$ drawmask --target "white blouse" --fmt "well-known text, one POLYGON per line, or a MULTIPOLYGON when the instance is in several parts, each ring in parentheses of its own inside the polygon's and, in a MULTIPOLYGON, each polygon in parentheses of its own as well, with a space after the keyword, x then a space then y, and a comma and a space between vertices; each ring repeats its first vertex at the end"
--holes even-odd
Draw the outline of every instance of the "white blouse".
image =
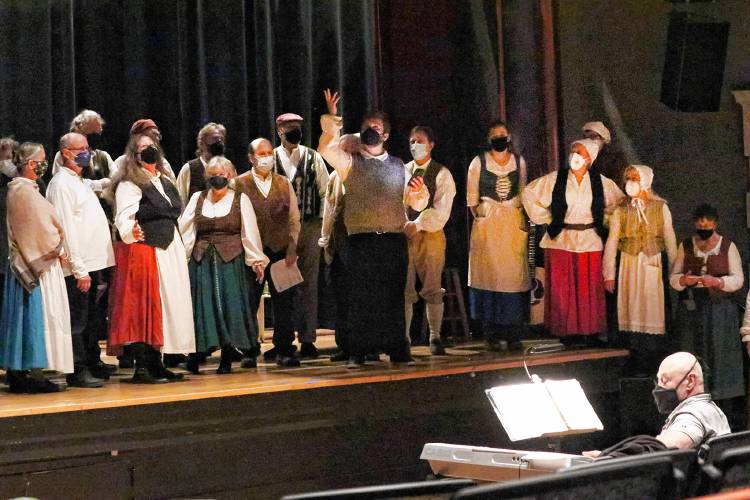
MULTIPOLYGON (((265 268, 269 261, 268 257, 263 253, 261 240, 257 224, 256 216, 250 199, 244 194, 240 194, 241 232, 241 239, 245 255, 245 263, 249 266, 260 264, 265 268)), ((178 221, 179 231, 182 236, 188 259, 189 259, 196 241, 196 231, 195 218, 198 199, 201 193, 194 193, 178 221)), ((235 197, 237 193, 230 189, 224 197, 217 202, 212 201, 210 195, 206 196, 202 206, 201 215, 208 218, 224 217, 229 214, 235 197)))
MULTIPOLYGON (((528 184, 522 193, 523 205, 531 221, 538 225, 552 223, 551 203, 554 188, 559 170, 536 179, 528 184)), ((569 173, 566 185, 566 199, 568 207, 564 220, 566 224, 589 224, 593 222, 591 207, 593 196, 590 178, 590 172, 586 172, 580 184, 572 173, 564 169, 563 173, 569 173)), ((583 230, 562 229, 561 233, 554 240, 546 233, 539 245, 543 248, 556 249, 579 253, 602 251, 604 247, 603 243, 595 228, 583 230)), ((611 213, 625 195, 611 179, 601 175, 601 179, 603 187, 605 207, 605 216, 611 213)))

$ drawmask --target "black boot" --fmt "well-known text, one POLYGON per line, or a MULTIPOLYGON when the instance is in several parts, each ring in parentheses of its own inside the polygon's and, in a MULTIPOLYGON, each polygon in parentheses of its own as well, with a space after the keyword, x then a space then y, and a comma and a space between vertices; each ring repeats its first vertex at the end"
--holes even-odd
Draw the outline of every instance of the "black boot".
POLYGON ((235 349, 232 346, 226 345, 222 347, 221 352, 220 364, 216 372, 218 374, 227 374, 231 373, 232 369, 232 360, 235 349))
POLYGON ((66 380, 69 387, 92 388, 96 388, 103 387, 105 380, 93 376, 89 370, 88 367, 79 365, 74 367, 74 373, 66 376, 66 380))
POLYGON ((146 346, 146 352, 148 368, 152 375, 160 378, 164 378, 171 382, 182 380, 185 376, 181 373, 176 373, 171 371, 164 366, 160 352, 150 346, 146 346))
POLYGON ((6 383, 8 384, 10 392, 16 394, 29 393, 33 393, 33 382, 27 371, 11 370, 6 371, 6 383))
POLYGON ((203 359, 202 353, 192 353, 187 356, 186 367, 187 371, 195 375, 201 375, 200 369, 200 365, 203 359))
POLYGON ((131 350, 133 357, 135 367, 135 371, 131 381, 132 383, 141 384, 161 384, 169 382, 166 378, 155 376, 149 368, 147 357, 147 350, 151 351, 151 347, 141 343, 131 345, 131 350))

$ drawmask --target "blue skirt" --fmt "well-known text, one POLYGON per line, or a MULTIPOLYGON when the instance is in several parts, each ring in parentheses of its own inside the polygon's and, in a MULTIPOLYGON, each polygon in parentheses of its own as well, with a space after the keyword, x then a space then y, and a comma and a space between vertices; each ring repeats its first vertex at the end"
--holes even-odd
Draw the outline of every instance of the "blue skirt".
POLYGON ((520 292, 514 293, 498 292, 473 288, 469 288, 469 300, 470 312, 472 319, 479 321, 486 326, 514 326, 521 325, 528 321, 530 304, 529 292, 520 292))
POLYGON ((11 270, 7 269, 5 274, 4 299, 0 313, 0 367, 9 370, 25 370, 47 367, 47 357, 45 339, 45 329, 41 289, 37 286, 30 295, 15 278, 11 270))

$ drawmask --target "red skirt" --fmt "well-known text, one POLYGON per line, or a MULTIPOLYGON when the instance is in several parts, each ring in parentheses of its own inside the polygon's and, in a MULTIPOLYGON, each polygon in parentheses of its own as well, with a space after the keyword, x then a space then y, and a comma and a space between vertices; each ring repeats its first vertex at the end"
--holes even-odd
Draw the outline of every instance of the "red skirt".
POLYGON ((546 292, 545 303, 545 325, 551 334, 559 337, 571 335, 593 335, 606 331, 606 306, 602 267, 602 251, 577 253, 554 249, 545 249, 546 292))
POLYGON ((162 308, 155 248, 142 243, 127 244, 118 241, 114 246, 116 266, 110 292, 110 319, 107 350, 109 355, 121 355, 123 345, 138 342, 142 342, 157 348, 163 346, 163 333, 162 308))

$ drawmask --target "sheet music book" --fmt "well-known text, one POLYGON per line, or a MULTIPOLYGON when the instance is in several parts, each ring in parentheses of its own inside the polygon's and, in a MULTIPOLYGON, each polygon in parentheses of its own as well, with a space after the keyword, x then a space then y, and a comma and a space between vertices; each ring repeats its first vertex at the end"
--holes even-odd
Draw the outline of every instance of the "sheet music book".
POLYGON ((543 383, 534 383, 499 386, 485 391, 511 441, 515 441, 539 437, 587 432, 603 430, 603 426, 576 379, 557 381, 550 380, 543 383))
POLYGON ((285 260, 282 259, 272 264, 271 263, 270 272, 273 283, 278 293, 280 293, 304 281, 296 261, 292 266, 287 266, 285 260))

